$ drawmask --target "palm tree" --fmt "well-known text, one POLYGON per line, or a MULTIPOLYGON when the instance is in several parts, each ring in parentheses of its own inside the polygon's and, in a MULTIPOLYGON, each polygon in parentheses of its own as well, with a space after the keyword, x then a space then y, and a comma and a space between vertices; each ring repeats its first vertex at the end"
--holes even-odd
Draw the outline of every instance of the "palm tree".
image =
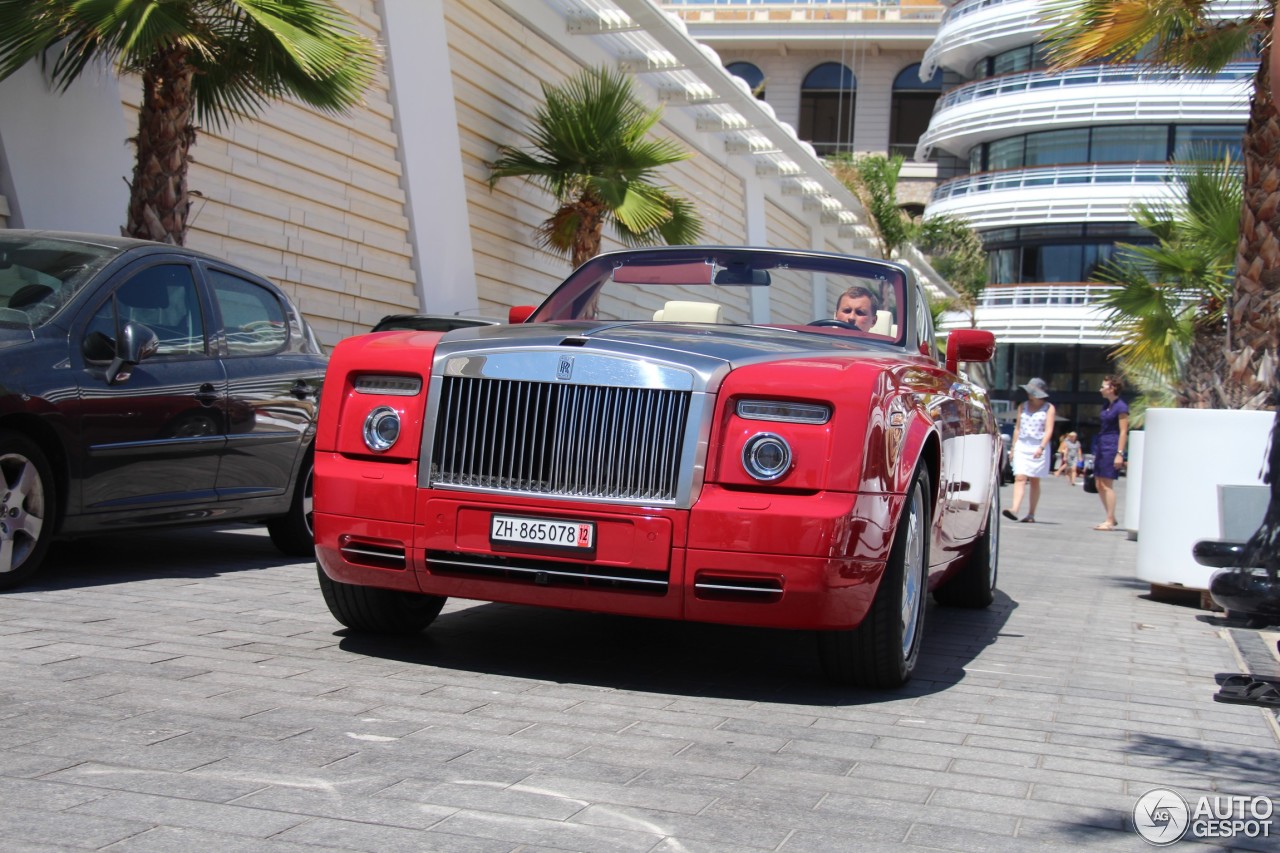
POLYGON ((1152 245, 1118 244, 1117 254, 1100 268, 1092 279, 1118 285, 1099 305, 1106 313, 1103 325, 1122 339, 1116 350, 1121 369, 1150 404, 1195 406, 1199 389, 1188 382, 1189 360, 1202 349, 1221 349, 1223 308, 1230 294, 1242 196, 1239 165, 1229 156, 1213 163, 1204 158, 1177 165, 1174 199, 1134 205, 1133 218, 1156 238, 1152 245))
POLYGON ((374 45, 355 31, 343 12, 324 0, 0 0, 0 81, 37 58, 63 92, 94 62, 105 59, 119 75, 140 74, 143 89, 136 139, 136 158, 124 235, 182 244, 187 230, 189 149, 195 143, 198 126, 222 127, 234 117, 256 114, 271 100, 289 96, 327 112, 341 112, 358 103, 373 76, 378 57, 374 45))
POLYGON ((526 151, 507 145, 499 146, 497 160, 489 164, 491 189, 503 177, 522 177, 549 192, 560 206, 539 228, 540 246, 568 258, 575 268, 600 252, 604 226, 610 223, 623 243, 629 246, 696 243, 702 232, 702 224, 692 204, 655 182, 656 169, 691 157, 674 141, 647 138, 661 117, 661 109, 648 110, 634 95, 629 78, 617 71, 587 69, 559 86, 542 84, 544 103, 537 111, 528 132, 534 150, 526 151))
POLYGON ((1255 12, 1231 21, 1209 16, 1214 5, 1203 0, 1059 0, 1051 5, 1051 14, 1064 16, 1048 33, 1048 42, 1055 69, 1093 62, 1133 60, 1195 72, 1215 72, 1244 55, 1252 43, 1260 46, 1259 64, 1253 82, 1250 115, 1243 137, 1243 194, 1225 343, 1220 353, 1203 346, 1193 357, 1190 398, 1196 405, 1214 408, 1258 408, 1272 405, 1272 376, 1276 373, 1277 339, 1280 334, 1280 219, 1275 216, 1280 200, 1280 123, 1268 76, 1272 48, 1270 34, 1275 9, 1269 0, 1259 0, 1255 12))

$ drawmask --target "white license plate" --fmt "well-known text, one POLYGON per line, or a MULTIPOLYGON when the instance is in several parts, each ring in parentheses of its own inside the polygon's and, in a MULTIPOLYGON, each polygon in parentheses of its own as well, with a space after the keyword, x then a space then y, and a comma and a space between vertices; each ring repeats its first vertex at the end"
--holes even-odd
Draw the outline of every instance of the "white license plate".
POLYGON ((491 518, 490 538, 493 543, 515 544, 570 549, 580 551, 592 551, 595 546, 595 524, 591 522, 555 520, 501 515, 494 514, 491 518))

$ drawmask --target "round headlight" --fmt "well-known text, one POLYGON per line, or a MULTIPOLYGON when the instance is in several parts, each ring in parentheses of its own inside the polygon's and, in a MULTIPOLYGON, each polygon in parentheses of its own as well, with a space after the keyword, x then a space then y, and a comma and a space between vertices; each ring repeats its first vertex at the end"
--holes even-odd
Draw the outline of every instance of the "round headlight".
POLYGON ((790 469, 792 456, 790 447, 782 437, 771 433, 760 433, 749 439, 744 447, 742 459, 746 472, 755 479, 763 481, 773 481, 783 476, 790 469))
POLYGON ((399 437, 401 426, 399 412, 389 407, 383 406, 374 409, 369 413, 364 422, 363 433, 364 442, 369 449, 378 452, 384 452, 392 447, 399 437))

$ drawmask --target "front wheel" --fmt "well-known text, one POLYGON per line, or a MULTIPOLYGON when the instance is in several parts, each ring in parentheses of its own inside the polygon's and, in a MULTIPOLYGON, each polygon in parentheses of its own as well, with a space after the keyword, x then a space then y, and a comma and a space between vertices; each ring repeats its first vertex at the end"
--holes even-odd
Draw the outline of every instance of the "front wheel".
POLYGON ((0 589, 12 588, 24 582, 39 569, 46 555, 54 530, 56 504, 52 468, 39 446, 20 433, 0 430, 0 554, 0 589))
POLYGON ((914 477, 895 534, 889 557, 870 609, 857 629, 822 631, 819 636, 821 661, 827 676, 837 683, 869 688, 889 688, 901 686, 909 680, 916 666, 922 641, 927 598, 927 574, 930 528, 930 479, 926 469, 921 468, 914 477))
POLYGON ((348 628, 377 634, 400 635, 416 634, 426 628, 439 614, 446 601, 446 597, 346 584, 330 579, 321 568, 317 566, 319 583, 325 602, 335 619, 348 628))
POLYGON ((287 514, 267 521, 267 529, 273 544, 283 553, 291 556, 314 557, 313 496, 314 454, 308 451, 301 465, 287 514))

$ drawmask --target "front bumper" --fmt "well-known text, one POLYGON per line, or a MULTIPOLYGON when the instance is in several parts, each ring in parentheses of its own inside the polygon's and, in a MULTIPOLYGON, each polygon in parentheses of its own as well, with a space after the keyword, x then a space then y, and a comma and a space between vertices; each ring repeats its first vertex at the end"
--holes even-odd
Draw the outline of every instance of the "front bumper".
POLYGON ((360 498, 370 494, 358 467, 350 484, 329 480, 316 497, 315 526, 319 564, 331 579, 344 583, 474 599, 638 616, 789 629, 843 629, 859 625, 870 605, 891 545, 893 525, 901 495, 834 493, 777 496, 706 486, 692 509, 649 508, 417 489, 407 465, 402 478, 385 472, 376 486, 377 503, 360 498), (592 522, 596 529, 596 548, 587 559, 570 551, 499 545, 489 541, 490 516, 495 513, 539 519, 592 522))

